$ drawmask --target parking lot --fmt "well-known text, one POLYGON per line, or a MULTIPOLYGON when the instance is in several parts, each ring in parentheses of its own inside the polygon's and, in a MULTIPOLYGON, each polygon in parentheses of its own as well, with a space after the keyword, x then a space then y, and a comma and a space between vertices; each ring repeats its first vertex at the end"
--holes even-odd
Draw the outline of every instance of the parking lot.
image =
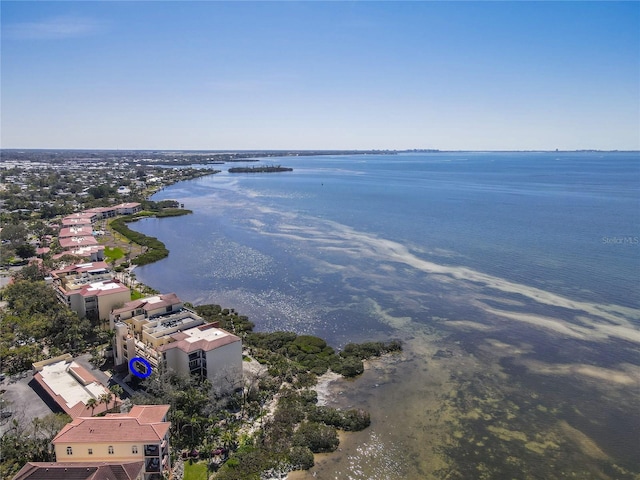
POLYGON ((3 400, 3 411, 12 413, 8 418, 0 418, 0 435, 13 426, 14 419, 23 424, 28 424, 35 418, 41 417, 53 412, 52 407, 57 411, 61 411, 56 406, 47 404, 48 400, 45 401, 46 395, 41 397, 33 387, 39 388, 37 384, 33 379, 33 372, 24 372, 16 376, 8 376, 0 382, 0 390, 4 391, 1 396, 3 400))
MULTIPOLYGON (((1 400, 0 405, 0 436, 11 427, 14 419, 27 426, 35 418, 42 417, 53 412, 63 412, 43 390, 41 386, 33 379, 33 372, 29 371, 13 376, 8 376, 0 381, 1 400), (1 412, 11 412, 10 416, 5 417, 1 412)), ((125 393, 121 398, 126 398, 133 393, 129 386, 125 384, 121 379, 112 377, 110 373, 94 368, 89 361, 91 354, 85 354, 75 358, 76 361, 94 375, 98 381, 107 386, 117 383, 124 387, 125 393)))

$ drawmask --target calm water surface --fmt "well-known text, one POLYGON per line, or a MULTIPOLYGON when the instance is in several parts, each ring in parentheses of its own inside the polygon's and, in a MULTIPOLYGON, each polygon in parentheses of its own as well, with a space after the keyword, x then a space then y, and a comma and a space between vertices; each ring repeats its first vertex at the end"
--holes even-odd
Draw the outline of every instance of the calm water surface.
POLYGON ((363 406, 371 411, 374 423, 366 431, 343 436, 340 452, 317 458, 317 467, 297 478, 563 478, 631 478, 640 472, 640 421, 637 410, 640 382, 640 160, 637 153, 455 153, 303 157, 261 160, 294 168, 293 172, 277 174, 234 174, 222 173, 174 185, 153 196, 155 200, 176 198, 195 213, 183 217, 141 220, 132 227, 162 240, 172 252, 167 259, 135 270, 140 280, 163 292, 174 292, 192 303, 216 303, 235 308, 252 319, 260 330, 284 329, 320 335, 338 347, 348 342, 400 338, 406 347, 401 355, 373 362, 361 379, 331 383, 328 402, 340 406, 363 406))

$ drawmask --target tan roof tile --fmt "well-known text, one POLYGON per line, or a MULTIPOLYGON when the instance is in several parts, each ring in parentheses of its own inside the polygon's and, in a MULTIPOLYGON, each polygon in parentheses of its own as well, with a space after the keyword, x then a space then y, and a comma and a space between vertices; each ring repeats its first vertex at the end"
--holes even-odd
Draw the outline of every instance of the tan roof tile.
POLYGON ((127 414, 110 414, 104 417, 78 417, 68 424, 57 434, 52 443, 67 443, 104 442, 135 441, 154 443, 162 441, 170 426, 170 422, 159 421, 165 416, 169 408, 168 404, 159 406, 141 406, 135 407, 127 414))
POLYGON ((133 480, 139 477, 143 470, 144 462, 140 461, 133 462, 28 462, 13 478, 13 480, 133 480))

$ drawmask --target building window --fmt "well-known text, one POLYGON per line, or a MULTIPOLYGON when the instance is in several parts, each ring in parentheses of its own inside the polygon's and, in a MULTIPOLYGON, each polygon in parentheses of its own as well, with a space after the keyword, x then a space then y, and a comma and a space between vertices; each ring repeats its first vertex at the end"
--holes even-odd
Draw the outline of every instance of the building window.
POLYGON ((134 445, 133 447, 132 445, 132 452, 133 454, 137 454, 138 452, 138 447, 134 445))
POLYGON ((109 446, 108 449, 108 453, 110 454, 114 454, 114 450, 113 446, 109 446))
POLYGON ((66 450, 67 450, 67 455, 72 455, 72 447, 70 446, 68 446, 66 450))
POLYGON ((93 454, 93 452, 92 448, 89 448, 88 450, 88 454, 91 455, 93 454))

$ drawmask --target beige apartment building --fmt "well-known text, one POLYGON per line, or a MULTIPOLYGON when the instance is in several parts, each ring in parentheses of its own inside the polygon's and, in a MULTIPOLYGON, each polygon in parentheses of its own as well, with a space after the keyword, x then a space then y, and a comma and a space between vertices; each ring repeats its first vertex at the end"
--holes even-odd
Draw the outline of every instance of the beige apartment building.
POLYGON ((171 424, 167 420, 169 405, 135 405, 128 414, 109 414, 103 417, 78 417, 64 427, 53 440, 57 462, 67 463, 98 462, 127 462, 144 461, 144 480, 158 480, 163 478, 163 473, 170 471, 169 440, 169 429, 171 424))
POLYGON ((105 262, 89 262, 69 266, 65 268, 51 272, 51 280, 56 291, 58 299, 81 317, 97 318, 101 320, 108 320, 110 313, 116 306, 121 305, 130 300, 131 296, 130 289, 114 278, 112 273, 105 262))
POLYGON ((117 367, 130 369, 129 362, 134 358, 139 357, 147 361, 152 369, 161 366, 185 375, 191 375, 209 379, 222 392, 232 391, 242 385, 242 342, 240 338, 220 328, 215 323, 208 323, 191 309, 186 308, 178 297, 173 293, 127 302, 121 307, 112 311, 110 319, 115 330, 114 347, 114 362, 117 367))

